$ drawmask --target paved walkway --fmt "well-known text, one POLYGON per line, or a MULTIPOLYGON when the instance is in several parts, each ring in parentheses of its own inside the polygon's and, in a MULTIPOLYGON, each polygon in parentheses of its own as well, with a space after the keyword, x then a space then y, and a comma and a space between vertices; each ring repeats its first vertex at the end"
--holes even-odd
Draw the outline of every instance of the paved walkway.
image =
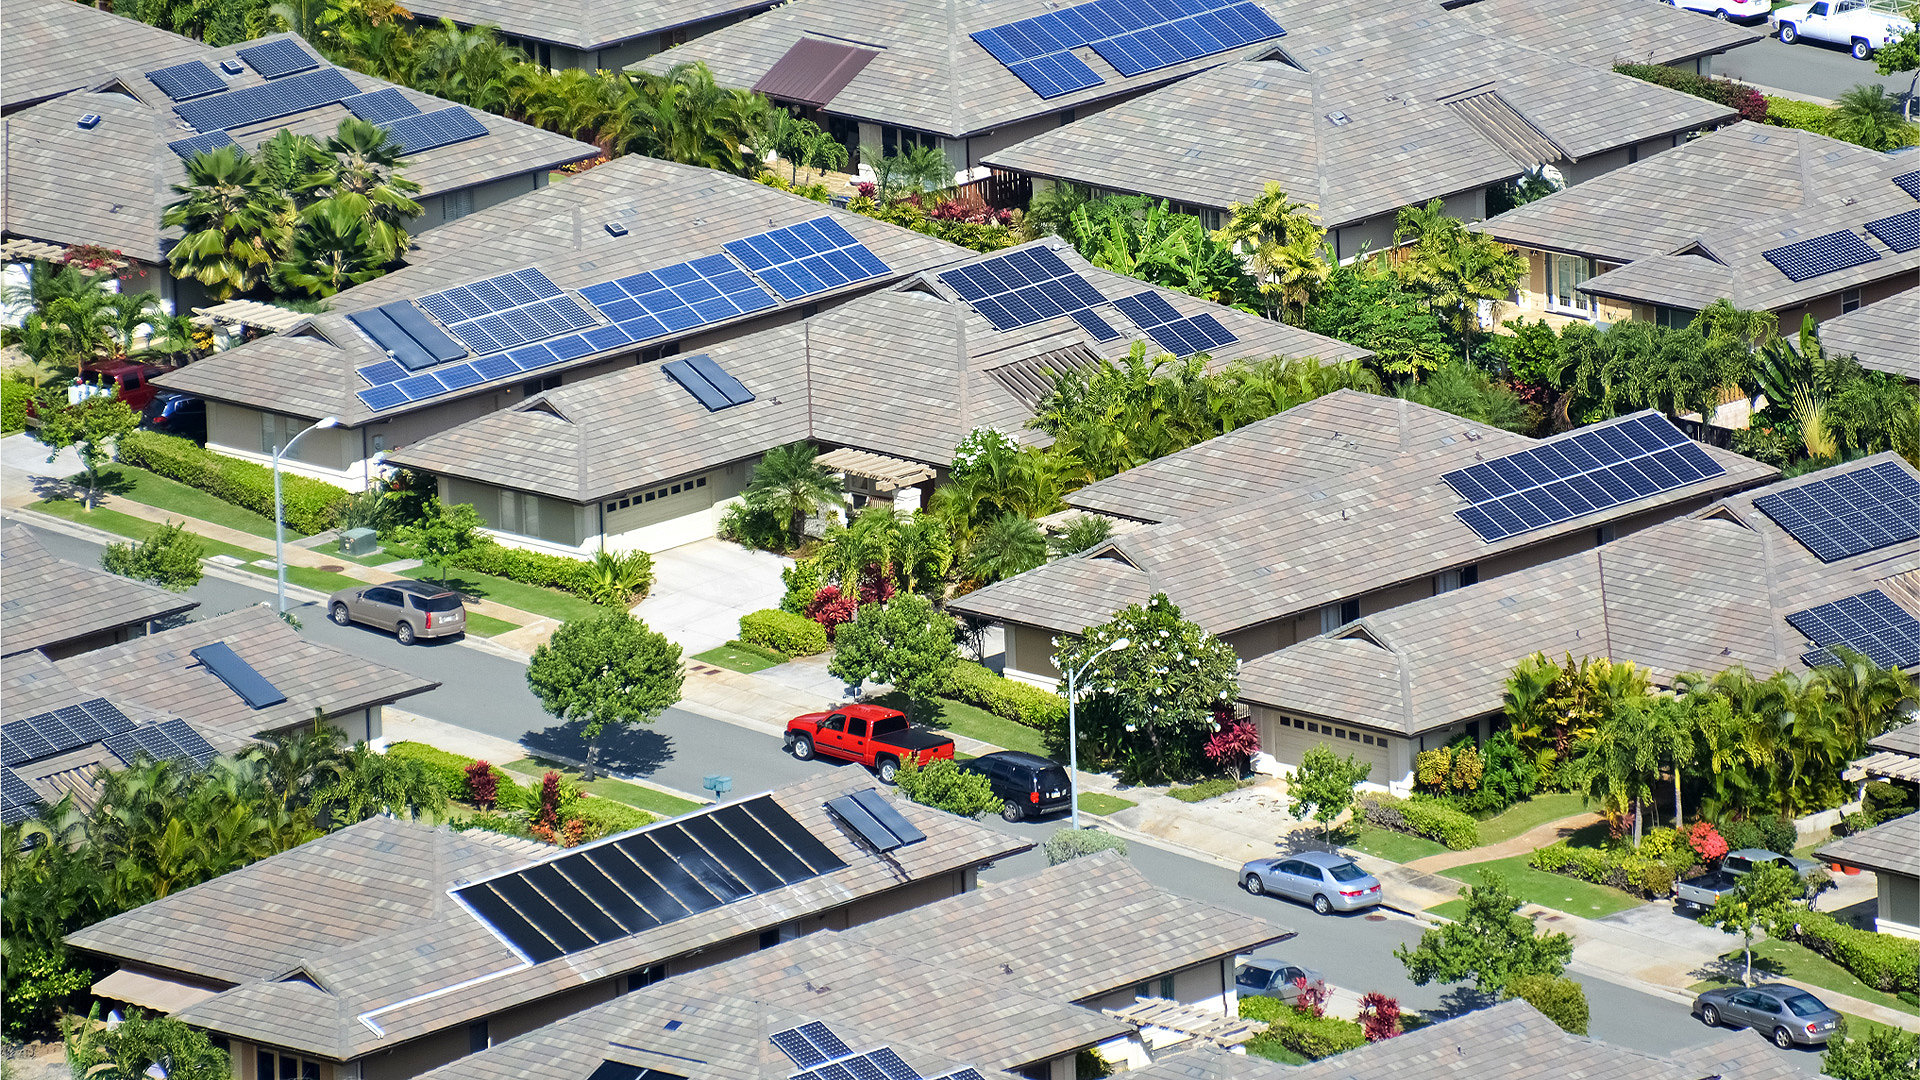
POLYGON ((1409 868, 1434 874, 1460 866, 1525 854, 1568 838, 1581 829, 1605 819, 1600 814, 1587 812, 1541 825, 1509 840, 1462 851, 1448 851, 1421 858, 1405 864, 1409 868))

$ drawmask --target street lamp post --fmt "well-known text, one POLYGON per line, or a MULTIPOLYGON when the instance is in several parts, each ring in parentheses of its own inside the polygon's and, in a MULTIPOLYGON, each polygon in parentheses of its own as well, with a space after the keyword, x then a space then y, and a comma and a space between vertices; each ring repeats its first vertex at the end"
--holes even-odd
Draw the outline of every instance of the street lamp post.
POLYGON ((1077 702, 1076 683, 1080 676, 1102 656, 1123 650, 1131 644, 1127 637, 1121 637, 1090 658, 1076 670, 1068 669, 1067 676, 1069 707, 1069 789, 1071 812, 1071 826, 1077 831, 1080 827, 1077 786, 1077 702))
POLYGON ((287 610, 286 591, 286 569, 284 559, 284 522, 281 465, 282 458, 305 435, 315 430, 333 428, 339 423, 338 416, 327 416, 297 433, 283 446, 275 449, 272 460, 273 464, 277 590, 278 612, 284 615, 287 610))

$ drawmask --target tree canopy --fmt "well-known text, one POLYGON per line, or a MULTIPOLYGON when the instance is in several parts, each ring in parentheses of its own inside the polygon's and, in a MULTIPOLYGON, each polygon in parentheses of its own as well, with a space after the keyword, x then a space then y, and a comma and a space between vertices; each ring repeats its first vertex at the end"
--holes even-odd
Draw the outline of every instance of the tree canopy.
POLYGON ((1533 975, 1560 976, 1572 957, 1572 939, 1564 933, 1536 934, 1532 920, 1516 913, 1522 902, 1508 891, 1504 878, 1494 871, 1480 871, 1479 881, 1465 890, 1466 910, 1458 920, 1426 930, 1412 950, 1403 945, 1394 949, 1415 984, 1472 982, 1481 993, 1500 993, 1515 977, 1533 975))
POLYGON ((854 686, 870 679, 888 683, 907 695, 913 711, 923 719, 934 697, 947 685, 949 674, 959 659, 954 618, 935 609, 931 601, 918 593, 902 592, 885 602, 862 605, 853 620, 838 627, 833 656, 828 668, 831 674, 854 686))
POLYGON ((568 723, 579 723, 587 748, 584 777, 593 780, 604 734, 609 726, 649 723, 680 698, 684 678, 681 647, 622 610, 591 618, 567 622, 535 650, 527 671, 528 685, 548 713, 568 723))

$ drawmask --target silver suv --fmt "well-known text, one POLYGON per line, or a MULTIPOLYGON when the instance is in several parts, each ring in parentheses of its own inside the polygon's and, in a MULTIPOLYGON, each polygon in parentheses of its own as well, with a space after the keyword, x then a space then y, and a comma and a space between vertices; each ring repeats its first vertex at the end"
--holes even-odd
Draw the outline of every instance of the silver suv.
POLYGON ((345 626, 355 622, 394 632, 401 645, 412 645, 416 639, 448 637, 465 633, 465 614, 460 595, 443 588, 416 581, 402 580, 378 585, 349 587, 330 595, 328 606, 329 617, 336 625, 345 626))

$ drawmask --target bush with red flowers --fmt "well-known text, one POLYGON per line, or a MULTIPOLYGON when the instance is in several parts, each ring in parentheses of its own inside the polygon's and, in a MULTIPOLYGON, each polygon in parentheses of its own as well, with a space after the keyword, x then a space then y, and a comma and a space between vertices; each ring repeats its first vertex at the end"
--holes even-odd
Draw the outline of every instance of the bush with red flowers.
POLYGON ((1687 844, 1703 862, 1712 863, 1725 856, 1729 850, 1729 845, 1711 822, 1696 823, 1687 833, 1687 844))
POLYGON ((1260 738, 1254 724, 1248 719, 1229 716, 1219 720, 1220 726, 1204 745, 1205 756, 1218 767, 1238 775, 1245 772, 1252 755, 1260 751, 1260 738))

